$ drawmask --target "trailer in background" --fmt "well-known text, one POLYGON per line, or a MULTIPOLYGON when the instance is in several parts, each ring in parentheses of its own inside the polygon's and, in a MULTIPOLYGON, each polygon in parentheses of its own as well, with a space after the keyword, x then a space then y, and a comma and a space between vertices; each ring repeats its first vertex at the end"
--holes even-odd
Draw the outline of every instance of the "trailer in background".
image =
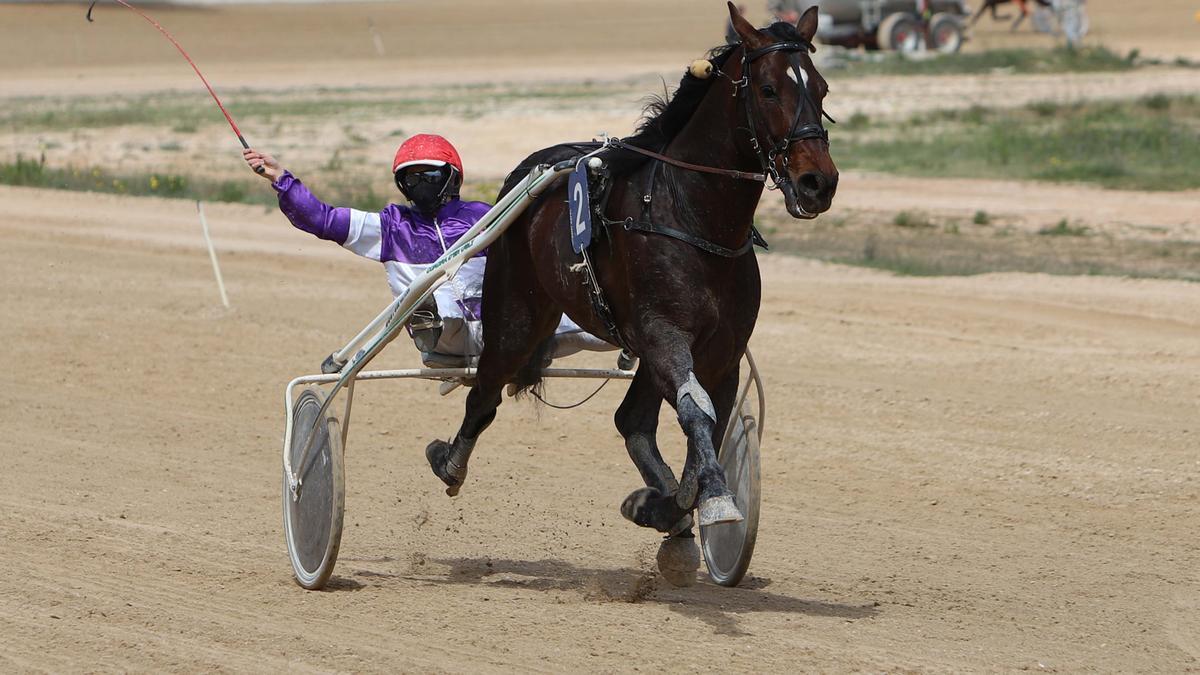
POLYGON ((959 51, 966 38, 966 19, 969 13, 966 3, 961 0, 816 0, 820 13, 817 38, 821 43, 853 48, 861 46, 869 50, 877 49, 907 53, 929 50, 945 53, 953 53, 959 51), (925 3, 930 4, 927 21, 922 17, 925 3))

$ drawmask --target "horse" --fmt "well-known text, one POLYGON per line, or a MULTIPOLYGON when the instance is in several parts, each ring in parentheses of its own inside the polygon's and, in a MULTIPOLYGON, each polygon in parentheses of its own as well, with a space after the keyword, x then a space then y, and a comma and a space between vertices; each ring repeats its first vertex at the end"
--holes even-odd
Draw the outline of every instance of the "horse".
MULTIPOLYGON (((997 10, 999 5, 1005 4, 1014 0, 984 0, 979 9, 970 21, 970 25, 974 26, 986 11, 990 10, 992 19, 995 20, 1007 20, 1007 15, 1002 17, 998 15, 997 10)), ((1019 12, 1017 18, 1011 26, 1011 30, 1015 31, 1023 20, 1028 16, 1029 11, 1026 5, 1026 0, 1015 0, 1018 5, 1019 12)), ((1039 5, 1043 7, 1051 7, 1051 0, 1033 0, 1039 5)))
MULTIPOLYGON (((571 248, 566 185, 554 186, 528 208, 488 250, 482 305, 484 344, 461 424, 452 441, 431 441, 425 453, 434 473, 455 496, 466 479, 468 462, 481 433, 494 420, 504 387, 511 382, 524 391, 538 385, 547 343, 564 312, 586 330, 634 354, 641 362, 613 420, 645 484, 622 502, 621 513, 636 524, 690 540, 696 511, 700 526, 742 520, 714 451, 735 403, 740 363, 757 319, 761 293, 758 263, 751 246, 753 217, 768 179, 782 195, 789 215, 806 221, 830 209, 839 179, 822 121, 828 85, 811 60, 818 10, 811 7, 795 24, 777 23, 759 31, 729 2, 730 19, 740 41, 711 50, 708 61, 695 63, 672 95, 651 102, 636 133, 602 151, 611 180, 603 210, 604 234, 594 237, 586 259, 571 248), (680 480, 660 455, 656 435, 663 400, 672 406, 687 440, 687 456, 680 480), (596 288, 589 286, 582 263, 589 262, 596 288)), ((556 146, 533 153, 507 178, 499 196, 509 192, 529 168, 581 155, 576 147, 556 146)))

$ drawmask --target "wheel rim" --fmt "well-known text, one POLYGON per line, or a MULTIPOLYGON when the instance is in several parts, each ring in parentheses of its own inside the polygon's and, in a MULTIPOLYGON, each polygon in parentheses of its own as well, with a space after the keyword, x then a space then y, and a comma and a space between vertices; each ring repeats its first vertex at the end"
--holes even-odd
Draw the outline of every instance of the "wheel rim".
POLYGON ((944 25, 934 32, 934 41, 936 48, 942 51, 956 51, 958 44, 958 31, 952 26, 944 25))
POLYGON ((734 494, 734 501, 744 517, 743 521, 701 527, 702 549, 710 577, 720 585, 735 586, 746 573, 756 540, 759 510, 759 476, 757 434, 757 424, 752 416, 746 415, 743 419, 735 421, 738 425, 719 458, 729 487, 734 494))
MULTIPOLYGON (((318 423, 310 452, 314 456, 297 498, 293 498, 288 477, 283 477, 283 503, 285 534, 290 559, 297 582, 305 588, 317 589, 323 586, 331 573, 340 543, 343 485, 340 449, 340 433, 336 419, 328 417, 318 423)), ((290 450, 293 468, 300 470, 299 459, 323 401, 316 393, 310 390, 303 393, 297 402, 293 419, 293 441, 290 450)))
POLYGON ((897 51, 907 53, 912 53, 918 50, 920 42, 920 35, 917 28, 906 21, 897 26, 893 33, 893 45, 897 51))

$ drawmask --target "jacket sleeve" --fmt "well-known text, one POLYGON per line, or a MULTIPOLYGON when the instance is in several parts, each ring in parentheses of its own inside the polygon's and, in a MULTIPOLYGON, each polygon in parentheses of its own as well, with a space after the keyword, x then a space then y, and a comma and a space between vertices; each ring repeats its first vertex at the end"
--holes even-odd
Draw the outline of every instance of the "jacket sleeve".
POLYGON ((278 194, 279 206, 282 212, 295 227, 325 240, 334 241, 345 246, 349 234, 352 217, 351 209, 331 207, 315 197, 301 181, 289 172, 285 171, 272 185, 278 194))

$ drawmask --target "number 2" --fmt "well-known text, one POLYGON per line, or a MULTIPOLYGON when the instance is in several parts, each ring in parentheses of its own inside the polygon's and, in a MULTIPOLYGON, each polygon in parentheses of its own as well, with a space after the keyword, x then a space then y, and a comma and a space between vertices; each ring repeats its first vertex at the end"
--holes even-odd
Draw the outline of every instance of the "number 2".
POLYGON ((584 205, 583 204, 583 187, 581 183, 576 183, 574 189, 573 200, 579 206, 574 221, 574 230, 577 235, 584 231, 583 214, 584 205))

